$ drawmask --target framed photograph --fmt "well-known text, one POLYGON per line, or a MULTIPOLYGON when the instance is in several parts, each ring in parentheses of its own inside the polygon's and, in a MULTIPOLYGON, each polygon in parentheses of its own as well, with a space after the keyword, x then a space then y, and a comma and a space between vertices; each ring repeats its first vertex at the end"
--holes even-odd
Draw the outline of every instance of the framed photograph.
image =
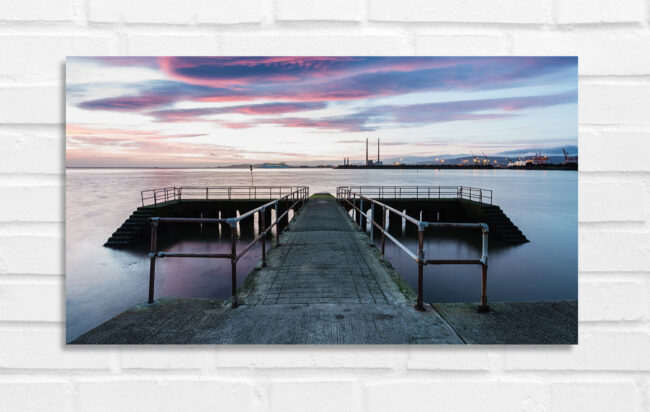
POLYGON ((68 344, 574 344, 578 341, 578 198, 577 57, 160 57, 67 57, 66 68, 66 339, 68 344))

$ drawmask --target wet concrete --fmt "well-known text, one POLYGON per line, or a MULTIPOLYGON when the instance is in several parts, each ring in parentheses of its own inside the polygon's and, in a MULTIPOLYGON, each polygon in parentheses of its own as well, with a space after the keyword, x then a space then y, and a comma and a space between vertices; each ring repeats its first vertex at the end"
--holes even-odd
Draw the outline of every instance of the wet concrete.
POLYGON ((574 343, 577 338, 577 305, 552 303, 522 304, 490 304, 496 311, 490 314, 477 314, 474 305, 452 304, 429 306, 425 313, 417 312, 413 307, 412 292, 387 265, 380 262, 376 249, 330 195, 314 195, 300 211, 286 232, 282 234, 279 245, 267 254, 267 265, 252 272, 238 292, 241 307, 232 310, 225 301, 197 299, 158 299, 154 305, 142 304, 130 309, 76 339, 74 344, 154 344, 158 343, 221 344, 408 344, 424 343, 447 344, 478 343, 574 343))

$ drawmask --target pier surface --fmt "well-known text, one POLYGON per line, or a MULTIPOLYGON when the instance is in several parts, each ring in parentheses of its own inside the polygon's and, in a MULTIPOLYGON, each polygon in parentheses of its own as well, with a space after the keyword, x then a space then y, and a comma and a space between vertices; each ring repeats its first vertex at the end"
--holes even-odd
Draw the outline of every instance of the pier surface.
POLYGON ((379 261, 377 251, 331 195, 315 195, 305 204, 281 239, 281 246, 272 249, 267 256, 267 265, 252 272, 239 291, 240 307, 231 310, 222 300, 162 298, 152 305, 140 304, 79 337, 71 343, 108 344, 153 344, 157 343, 220 344, 398 344, 527 343, 577 343, 577 306, 573 303, 500 304, 497 312, 490 314, 476 314, 469 306, 438 305, 420 313, 413 308, 412 291, 390 267, 379 261), (487 333, 477 333, 483 323, 487 333), (541 317, 534 314, 541 308, 545 308, 541 317), (510 330, 515 323, 518 329, 510 330))

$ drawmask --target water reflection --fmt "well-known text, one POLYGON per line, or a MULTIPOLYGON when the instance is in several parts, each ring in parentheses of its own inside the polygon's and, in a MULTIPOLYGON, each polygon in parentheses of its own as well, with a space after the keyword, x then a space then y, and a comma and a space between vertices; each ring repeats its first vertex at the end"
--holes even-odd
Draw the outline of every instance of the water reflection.
MULTIPOLYGON (((577 173, 561 171, 470 170, 345 170, 323 169, 264 169, 255 171, 255 182, 260 185, 308 185, 311 193, 322 192, 336 193, 336 185, 465 185, 493 189, 497 203, 531 242, 520 246, 510 246, 490 237, 490 266, 488 274, 488 298, 492 300, 556 300, 577 299, 577 173)), ((126 250, 104 249, 103 244, 140 203, 140 190, 166 186, 249 185, 251 173, 247 170, 219 169, 136 169, 76 169, 66 171, 66 298, 67 340, 72 339, 135 304, 146 300, 148 285, 147 246, 126 250)), ((228 298, 230 294, 230 262, 224 259, 165 258, 158 262, 156 296, 175 296, 217 298, 228 298)), ((480 269, 475 266, 427 266, 425 270, 425 300, 442 302, 459 301, 478 301, 480 294, 480 269)), ((218 253, 230 247, 229 227, 204 225, 185 232, 182 238, 161 237, 161 249, 168 251, 201 251, 218 253)), ((480 254, 480 235, 474 232, 426 232, 425 247, 428 257, 451 258, 474 258, 480 254)), ((412 286, 416 285, 416 264, 387 240, 386 255, 391 262, 412 286)), ((417 249, 415 229, 393 219, 390 233, 405 242, 412 251, 417 249)), ((238 283, 242 281, 262 255, 258 245, 250 251, 238 266, 238 283)), ((260 228, 256 217, 248 230, 245 225, 238 227, 237 248, 243 248, 260 228)), ((375 232, 375 243, 382 238, 375 232)), ((270 213, 275 220, 275 209, 270 213)))

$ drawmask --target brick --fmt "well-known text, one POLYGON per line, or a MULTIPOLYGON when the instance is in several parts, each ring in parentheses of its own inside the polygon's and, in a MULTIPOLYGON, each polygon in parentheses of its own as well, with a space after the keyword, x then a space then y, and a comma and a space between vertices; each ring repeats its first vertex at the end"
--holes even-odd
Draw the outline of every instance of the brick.
POLYGON ((513 54, 518 55, 530 55, 534 56, 545 55, 555 56, 560 55, 579 56, 578 68, 581 75, 643 75, 650 74, 650 51, 646 46, 650 41, 650 35, 644 32, 622 31, 610 31, 576 30, 571 32, 543 31, 532 31, 512 32, 513 54), (625 64, 620 63, 625 60, 625 64))
POLYGON ((596 124, 639 125, 650 126, 650 118, 647 114, 647 103, 650 99, 650 84, 580 84, 579 104, 580 124, 596 124))
POLYGON ((598 231, 586 231, 579 227, 579 271, 647 271, 650 257, 650 233, 626 232, 598 231))
POLYGON ((647 318, 647 297, 645 284, 639 282, 625 281, 581 281, 579 285, 579 321, 634 321, 647 318))
POLYGON ((65 347, 63 324, 55 330, 51 329, 46 330, 16 329, 0 329, 0 368, 17 369, 108 369, 110 365, 110 352, 106 348, 92 347, 65 347))
POLYGON ((133 346, 124 346, 120 352, 120 363, 123 369, 156 369, 160 370, 167 369, 204 369, 212 367, 214 362, 214 350, 201 347, 187 347, 180 351, 176 348, 148 346, 139 347, 133 346))
POLYGON ((63 188, 58 186, 48 186, 44 187, 0 187, 0 221, 59 222, 64 220, 64 197, 63 188), (41 202, 34 199, 48 199, 49 207, 44 208, 41 202))
POLYGON ((179 24, 204 23, 223 24, 260 23, 264 17, 264 2, 260 0, 221 0, 217 8, 212 0, 198 0, 192 1, 191 5, 171 0, 143 0, 135 3, 128 0, 118 0, 107 3, 102 0, 90 0, 88 5, 89 9, 89 18, 90 22, 128 23, 179 24))
POLYGON ((554 347, 545 347, 541 356, 539 347, 516 347, 510 348, 504 354, 504 362, 506 370, 523 370, 527 371, 542 370, 558 370, 575 371, 579 370, 608 371, 646 371, 650 369, 650 358, 647 354, 650 343, 650 335, 644 332, 600 329, 591 328, 588 330, 581 324, 579 335, 579 344, 571 347, 560 346, 554 347))
POLYGON ((544 23, 548 21, 546 4, 542 1, 531 1, 503 0, 488 2, 477 0, 472 0, 461 2, 450 2, 441 0, 369 0, 369 20, 405 22, 452 22, 475 23, 544 23))
POLYGON ((647 196, 647 185, 638 181, 632 181, 620 179, 614 181, 586 182, 583 176, 579 189, 579 222, 637 221, 641 222, 647 219, 646 211, 648 207, 647 196), (589 207, 594 204, 598 204, 598 208, 589 207))
POLYGON ((64 172, 64 139, 62 127, 26 128, 10 129, 0 127, 0 141, 2 145, 3 158, 0 164, 0 173, 42 173, 51 174, 64 172))
POLYGON ((491 358, 489 352, 476 348, 471 351, 467 351, 465 347, 455 346, 446 346, 433 351, 426 347, 409 347, 407 366, 410 369, 442 370, 471 370, 475 371, 488 370, 492 367, 494 362, 491 358))
POLYGON ((550 397, 549 410, 556 412, 568 411, 566 412, 593 410, 643 411, 644 409, 640 392, 637 387, 635 382, 564 382, 562 383, 555 383, 549 386, 549 399, 550 397))
POLYGON ((423 379, 419 379, 408 383, 401 380, 379 384, 368 384, 366 390, 367 396, 368 410, 375 411, 386 411, 407 410, 413 412, 421 411, 430 412, 434 405, 436 410, 473 411, 489 406, 489 410, 508 411, 537 410, 545 399, 543 384, 536 382, 495 381, 491 382, 464 382, 457 379, 453 381, 427 381, 423 379))
POLYGON ((607 0, 587 0, 573 1, 555 0, 554 5, 555 22, 562 24, 603 23, 616 23, 641 22, 646 19, 645 5, 643 0, 625 0, 616 2, 612 2, 607 0))
POLYGON ((9 273, 18 274, 22 273, 33 274, 63 274, 64 270, 64 244, 61 236, 0 236, 0 273, 9 273))
POLYGON ((579 167, 581 171, 590 171, 609 172, 613 171, 628 172, 643 172, 650 171, 650 164, 647 160, 650 156, 650 131, 645 132, 641 131, 582 130, 579 132, 580 162, 579 167), (633 148, 633 154, 629 151, 633 148))
POLYGON ((193 55, 219 55, 219 45, 215 35, 195 35, 191 36, 178 34, 179 35, 130 35, 127 40, 129 54, 139 56, 180 55, 184 56, 193 55))
POLYGON ((392 54, 413 55, 412 47, 406 37, 383 35, 333 35, 328 36, 312 35, 279 35, 225 34, 221 37, 222 45, 222 54, 227 55, 387 55, 392 54))
POLYGON ((356 411, 361 409, 362 398, 360 388, 358 384, 354 382, 284 382, 272 384, 270 388, 270 395, 271 411, 286 412, 296 411, 299 412, 307 410, 316 412, 321 411, 356 411))
POLYGON ((415 39, 415 48, 416 54, 421 55, 455 56, 478 55, 502 55, 507 53, 508 42, 505 36, 485 35, 446 35, 431 34, 427 35, 417 35, 415 39))
POLYGON ((80 410, 107 411, 140 411, 143 407, 154 409, 161 412, 189 410, 196 411, 235 410, 253 410, 259 402, 253 389, 249 383, 195 378, 186 380, 166 380, 154 379, 87 382, 79 382, 77 388, 77 402, 80 410))
POLYGON ((51 322, 61 322, 64 320, 65 302, 64 296, 65 292, 64 287, 63 276, 54 283, 40 284, 36 283, 26 284, 0 283, 0 321, 28 321, 51 322))
POLYGON ((316 345, 308 347, 292 347, 292 356, 286 357, 286 348, 279 346, 234 346, 227 349, 218 349, 216 363, 218 368, 273 368, 277 369, 290 368, 394 368, 405 364, 405 352, 395 352, 392 348, 379 346, 363 348, 353 346, 334 348, 316 345))
POLYGON ((2 399, 2 408, 6 411, 19 411, 23 412, 40 411, 54 411, 71 412, 74 410, 73 403, 73 387, 71 383, 61 382, 3 382, 0 386, 0 399, 2 399))
POLYGON ((324 20, 347 21, 360 21, 364 19, 365 9, 365 2, 361 0, 334 0, 325 2, 318 0, 308 0, 301 2, 300 7, 292 0, 275 0, 275 19, 279 21, 319 21, 324 20))
POLYGON ((74 4, 73 0, 63 0, 55 2, 48 0, 3 0, 0 4, 0 20, 9 21, 69 21, 75 19, 74 10, 74 4))
POLYGON ((39 123, 43 124, 64 123, 63 104, 64 88, 59 86, 30 86, 28 87, 0 87, 0 123, 39 123))
POLYGON ((41 82, 51 80, 59 81, 63 84, 64 66, 66 56, 95 55, 105 55, 112 54, 115 50, 112 36, 92 36, 75 34, 77 35, 0 35, 0 54, 13 56, 0 66, 0 77, 5 76, 24 81, 37 81, 41 82))

